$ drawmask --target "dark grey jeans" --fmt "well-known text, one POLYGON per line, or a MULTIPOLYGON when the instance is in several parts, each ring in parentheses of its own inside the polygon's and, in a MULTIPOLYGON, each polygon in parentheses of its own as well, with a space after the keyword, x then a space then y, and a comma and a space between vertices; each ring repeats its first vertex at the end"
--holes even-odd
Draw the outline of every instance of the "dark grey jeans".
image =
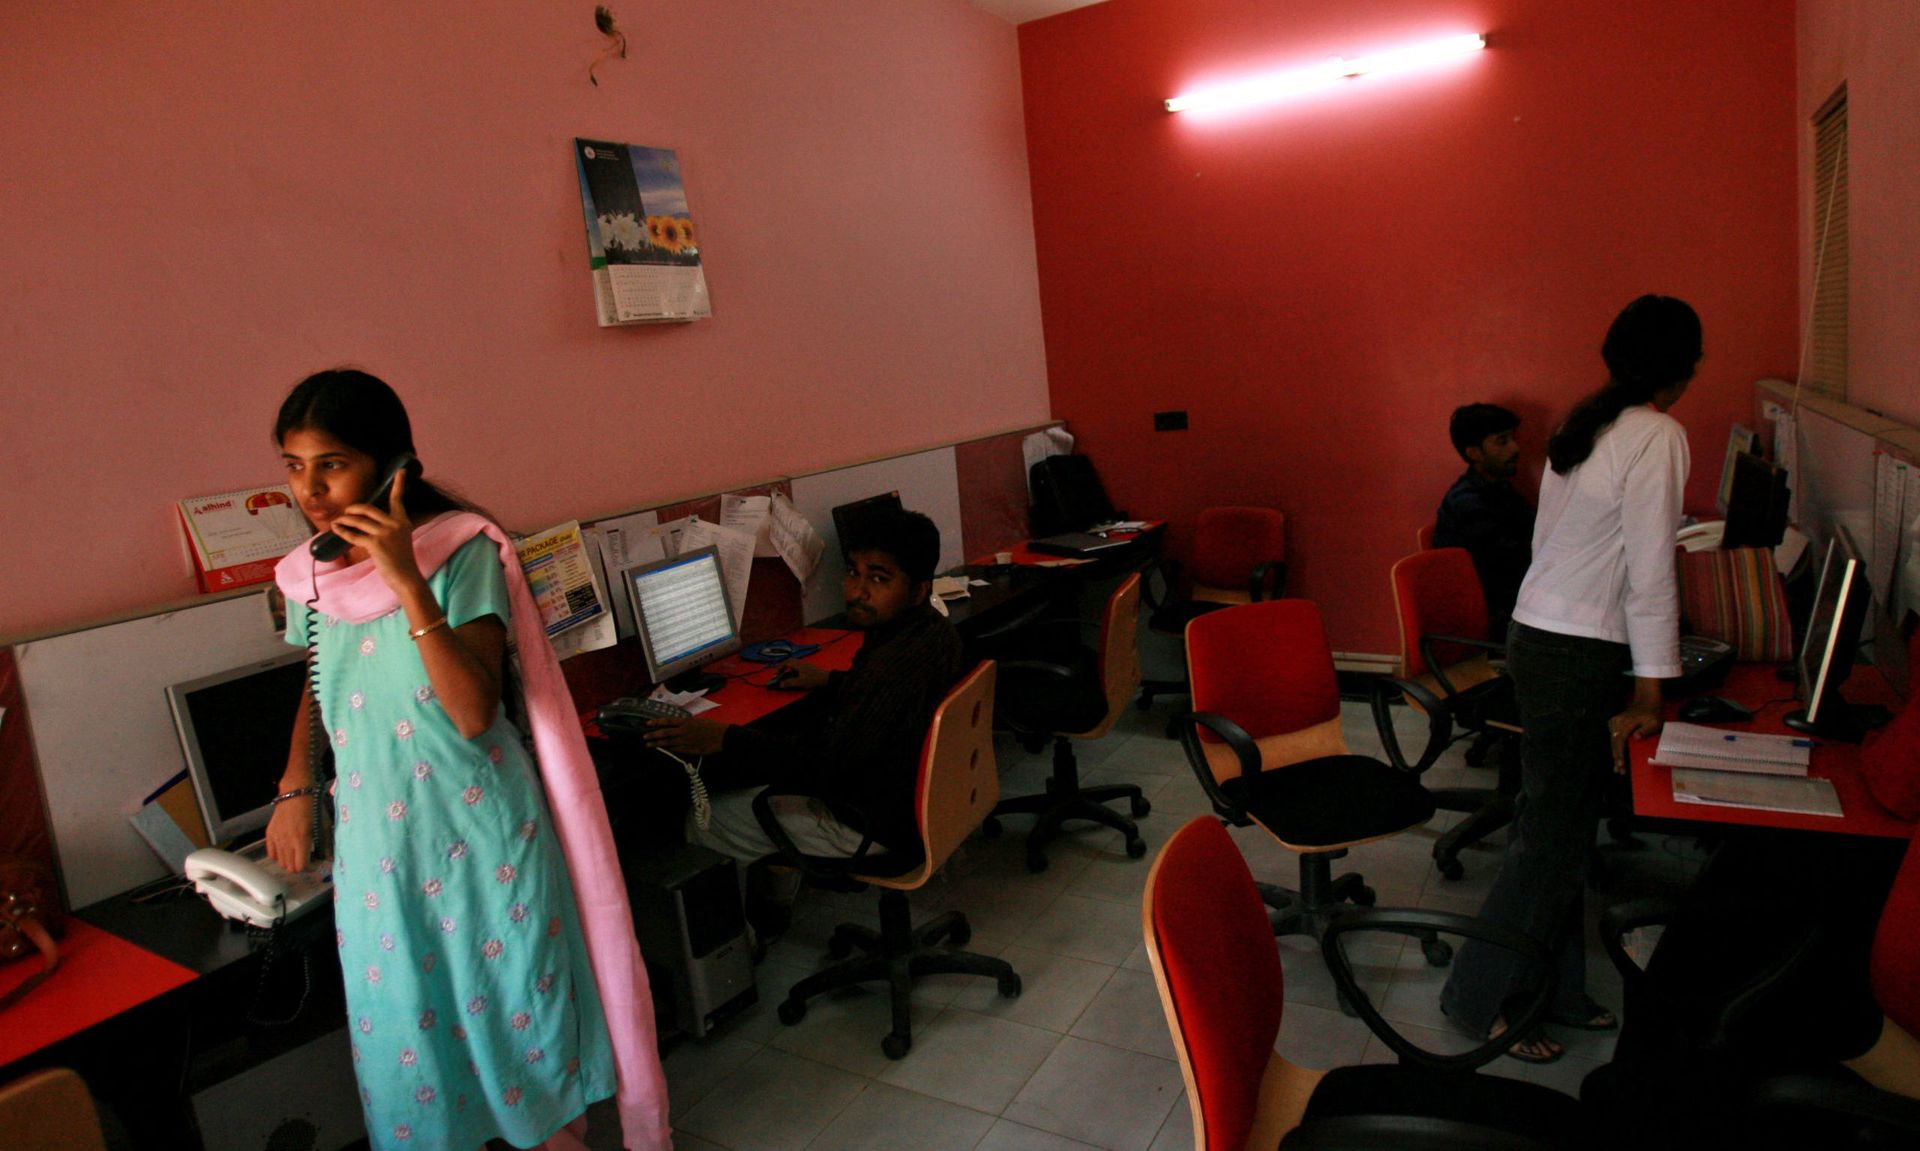
MULTIPOLYGON (((1555 954, 1557 986, 1551 1015, 1580 1013, 1585 993, 1584 890, 1603 794, 1612 771, 1609 719, 1621 710, 1628 696, 1630 657, 1626 645, 1548 632, 1514 622, 1509 631, 1507 655, 1524 733, 1521 744, 1522 785, 1508 846, 1479 917, 1540 939, 1555 954)), ((1459 949, 1440 1000, 1449 1017, 1476 1035, 1484 1035, 1509 1001, 1534 989, 1517 954, 1470 939, 1459 949)))

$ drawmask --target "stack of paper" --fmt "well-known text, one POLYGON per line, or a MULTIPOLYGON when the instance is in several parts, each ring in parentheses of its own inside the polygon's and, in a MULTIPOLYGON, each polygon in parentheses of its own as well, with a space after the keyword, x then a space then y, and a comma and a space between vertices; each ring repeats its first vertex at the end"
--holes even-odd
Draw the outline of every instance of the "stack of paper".
POLYGON ((1679 803, 1712 805, 1837 817, 1844 814, 1832 782, 1821 778, 1797 778, 1701 770, 1677 769, 1672 772, 1674 800, 1679 803))
POLYGON ((1792 736, 1726 731, 1707 726, 1683 723, 1665 724, 1651 762, 1672 768, 1804 777, 1808 774, 1812 741, 1792 736))

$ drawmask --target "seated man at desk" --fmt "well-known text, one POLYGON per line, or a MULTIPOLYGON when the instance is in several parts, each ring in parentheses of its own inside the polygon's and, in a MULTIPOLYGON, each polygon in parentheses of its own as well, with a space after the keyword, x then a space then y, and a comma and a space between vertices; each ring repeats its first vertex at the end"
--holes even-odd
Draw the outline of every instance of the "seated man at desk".
MULTIPOLYGON (((847 542, 848 568, 843 587, 849 624, 866 634, 848 672, 829 672, 798 662, 777 686, 799 690, 818 689, 825 698, 800 731, 786 735, 699 718, 651 721, 648 745, 682 755, 717 756, 728 778, 780 784, 821 797, 775 797, 774 812, 802 853, 851 857, 869 837, 875 854, 890 847, 910 849, 919 839, 916 797, 920 751, 934 709, 963 672, 962 642, 946 618, 930 607, 929 596, 941 546, 938 528, 921 513, 898 511, 872 517, 847 542)), ((691 839, 749 865, 777 851, 752 809, 753 787, 716 795, 708 828, 689 827, 691 839)), ((749 905, 763 934, 780 929, 781 912, 799 887, 797 874, 774 891, 752 891, 749 905)))
POLYGON ((1519 465, 1519 449, 1512 436, 1521 421, 1514 412, 1496 405, 1475 402, 1454 410, 1449 427, 1452 444, 1469 467, 1446 493, 1438 509, 1432 546, 1464 548, 1470 553, 1486 599, 1489 621, 1489 638, 1503 642, 1518 591, 1530 563, 1535 510, 1511 485, 1519 465))

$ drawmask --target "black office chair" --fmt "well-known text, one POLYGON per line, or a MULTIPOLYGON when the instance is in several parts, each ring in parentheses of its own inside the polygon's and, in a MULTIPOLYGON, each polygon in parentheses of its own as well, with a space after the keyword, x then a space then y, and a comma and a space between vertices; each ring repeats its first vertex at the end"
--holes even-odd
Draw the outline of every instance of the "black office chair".
POLYGON ((1054 744, 1052 773, 1043 792, 1001 800, 982 828, 989 837, 1000 834, 999 818, 1011 814, 1035 814, 1038 818, 1027 840, 1028 869, 1038 873, 1048 866, 1044 848, 1068 820, 1085 820, 1121 831, 1129 857, 1141 858, 1147 849, 1134 820, 1148 815, 1152 806, 1139 787, 1128 783, 1085 787, 1080 781, 1073 741, 1101 738, 1111 729, 1141 680, 1136 635, 1141 578, 1134 573, 1123 579, 1106 603, 1097 650, 1078 645, 1078 620, 1062 620, 1054 630, 1071 629, 1070 643, 1048 646, 1055 659, 1003 659, 995 709, 1003 724, 1035 751, 1049 738, 1054 744), (1103 805, 1127 800, 1132 819, 1103 805))
MULTIPOLYGON (((1285 584, 1285 515, 1273 508, 1224 506, 1204 508, 1196 518, 1187 573, 1192 585, 1188 594, 1181 596, 1182 567, 1176 560, 1163 559, 1148 573, 1143 589, 1151 631, 1178 639, 1184 637, 1187 624, 1199 616, 1236 604, 1278 598, 1285 584)), ((1154 696, 1186 694, 1189 686, 1185 677, 1175 680, 1143 680, 1139 700, 1140 711, 1150 710, 1154 696)), ((1168 736, 1176 734, 1170 725, 1168 736)))

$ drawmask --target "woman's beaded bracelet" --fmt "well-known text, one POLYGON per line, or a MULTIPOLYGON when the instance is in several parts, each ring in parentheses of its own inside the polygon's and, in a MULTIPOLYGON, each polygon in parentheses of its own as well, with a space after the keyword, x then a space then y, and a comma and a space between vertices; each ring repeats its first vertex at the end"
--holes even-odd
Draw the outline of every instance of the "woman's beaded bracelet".
POLYGON ((309 786, 309 787, 293 789, 277 795, 270 801, 275 805, 291 800, 304 797, 316 797, 320 795, 322 789, 318 786, 309 786))

